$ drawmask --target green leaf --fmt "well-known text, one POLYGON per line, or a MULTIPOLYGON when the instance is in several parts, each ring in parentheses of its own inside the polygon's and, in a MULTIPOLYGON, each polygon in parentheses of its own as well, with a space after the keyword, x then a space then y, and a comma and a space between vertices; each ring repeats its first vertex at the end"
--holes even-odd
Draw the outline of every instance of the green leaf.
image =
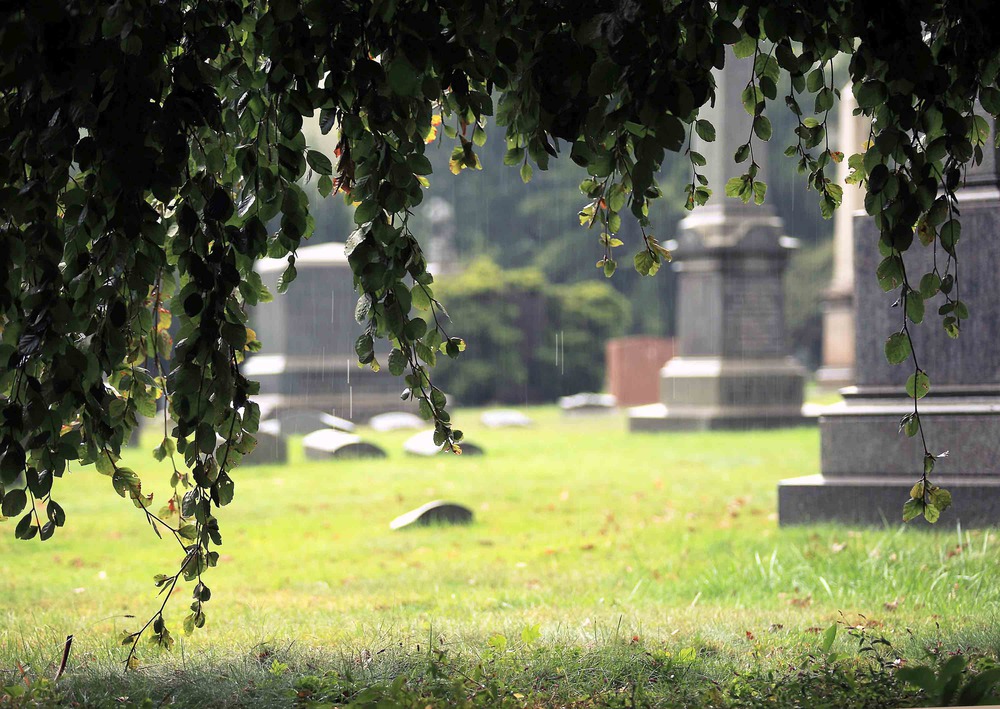
POLYGON ((925 309, 924 300, 922 296, 919 292, 912 290, 906 293, 905 300, 905 308, 907 317, 914 323, 919 323, 923 321, 925 309))
POLYGON ((780 68, 776 58, 765 54, 761 54, 756 57, 754 67, 755 75, 762 78, 765 77, 776 83, 780 80, 780 68))
POLYGON ((24 490, 17 489, 6 492, 0 505, 0 510, 5 517, 12 517, 18 514, 23 510, 27 503, 27 496, 24 490))
POLYGON ((419 284, 415 284, 411 291, 411 305, 415 308, 422 311, 429 311, 433 305, 431 300, 432 294, 429 287, 419 284))
POLYGON ((922 398, 929 392, 930 382, 928 375, 922 371, 919 371, 914 374, 910 375, 906 383, 906 392, 909 397, 918 399, 922 398))
POLYGON ((903 275, 901 263, 897 256, 891 255, 883 260, 877 268, 876 272, 877 278, 881 288, 887 292, 891 291, 899 287, 903 282, 903 275))
POLYGON ((862 83, 855 91, 855 98, 859 107, 864 108, 874 108, 884 103, 887 96, 885 84, 878 80, 872 80, 862 83))
POLYGON ((959 221, 953 219, 946 222, 940 227, 939 234, 940 242, 942 246, 948 253, 953 254, 955 246, 959 240, 961 233, 961 225, 959 221))
POLYGON ((923 512, 925 520, 932 524, 936 523, 940 517, 941 511, 932 503, 928 503, 924 508, 923 512))
POLYGON ((939 292, 941 284, 941 279, 937 274, 932 272, 924 275, 921 279, 919 286, 919 291, 923 298, 927 299, 931 298, 939 292))
POLYGON ((378 205, 373 199, 367 199, 356 208, 354 216, 354 222, 360 225, 371 221, 380 210, 378 205))
POLYGON ((389 85, 393 92, 401 96, 415 96, 420 89, 422 79, 411 64, 405 58, 400 56, 394 59, 388 69, 386 75, 389 85))
POLYGON ((643 250, 635 255, 634 260, 636 271, 645 276, 650 276, 655 275, 659 268, 659 264, 647 250, 643 250))
POLYGON ((221 472, 213 487, 213 491, 217 497, 216 501, 219 506, 225 506, 231 503, 234 498, 234 483, 230 477, 226 472, 221 472))
POLYGON ((287 290, 292 281, 294 281, 297 276, 297 270, 294 261, 294 257, 290 257, 288 265, 278 279, 277 290, 279 294, 284 294, 287 290))
POLYGON ((404 354, 400 349, 393 349, 390 354, 388 360, 388 366, 390 373, 396 376, 402 375, 406 368, 408 363, 404 354))
POLYGON ((916 686, 922 689, 932 696, 936 694, 939 686, 937 677, 934 672, 930 667, 922 666, 906 666, 897 670, 896 675, 899 680, 916 686))
POLYGON ((824 87, 825 81, 825 75, 822 67, 821 67, 814 70, 807 75, 806 82, 806 90, 810 93, 815 93, 820 91, 824 87))
POLYGON ((753 131, 761 141, 768 141, 772 135, 772 128, 770 120, 765 115, 758 115, 753 122, 753 131))
POLYGON ((712 142, 716 140, 716 130, 712 123, 707 120, 701 119, 696 121, 695 128, 697 134, 704 142, 712 142))
POLYGON ((744 34, 739 41, 733 45, 733 50, 735 55, 738 59, 742 59, 750 57, 755 53, 757 45, 757 40, 748 34, 744 34))
POLYGON ((533 173, 533 168, 529 162, 525 161, 521 166, 520 171, 520 176, 523 183, 527 184, 532 179, 533 173))
POLYGON ((329 158, 321 152, 314 150, 308 150, 306 157, 307 163, 316 174, 327 176, 332 175, 333 171, 333 167, 329 158))
POLYGON ((758 106, 764 103, 764 97, 759 88, 755 86, 751 85, 745 88, 741 95, 741 99, 744 109, 749 115, 753 116, 758 113, 758 106))
POLYGON ((980 93, 980 102, 983 108, 989 113, 995 116, 1000 113, 1000 90, 994 87, 986 87, 980 93))
POLYGON ((905 332, 895 332, 886 341, 884 349, 887 361, 891 364, 899 364, 906 361, 910 356, 912 352, 911 342, 908 336, 905 332))
POLYGON ((920 516, 924 513, 924 503, 920 500, 911 499, 906 501, 903 507, 903 521, 908 522, 920 516))
POLYGON ((741 177, 733 177, 728 180, 725 186, 725 195, 728 197, 741 197, 746 181, 741 177))
POLYGON ((833 623, 824 633, 821 645, 821 649, 824 654, 826 654, 830 652, 837 635, 838 627, 838 623, 833 623))
POLYGON ((938 487, 934 487, 929 494, 931 501, 938 510, 942 512, 952 505, 952 496, 949 491, 938 487))
POLYGON ((432 166, 430 160, 424 154, 414 153, 407 157, 406 163, 408 168, 413 174, 422 176, 432 174, 432 166))
POLYGON ((29 512, 23 516, 16 526, 14 535, 16 539, 25 540, 31 540, 38 532, 38 527, 32 524, 32 520, 33 518, 31 512, 29 512))

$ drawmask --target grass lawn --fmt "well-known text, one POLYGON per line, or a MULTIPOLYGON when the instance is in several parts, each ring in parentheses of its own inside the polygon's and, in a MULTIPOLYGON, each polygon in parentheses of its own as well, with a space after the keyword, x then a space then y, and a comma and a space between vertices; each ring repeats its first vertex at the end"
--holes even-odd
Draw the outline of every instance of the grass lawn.
MULTIPOLYGON (((904 686, 864 650, 873 640, 887 663, 898 658, 925 661, 925 649, 961 650, 985 667, 1000 647, 996 610, 1000 592, 999 549, 994 531, 957 529, 944 517, 937 531, 903 528, 777 527, 777 480, 819 471, 819 433, 811 428, 751 433, 629 434, 621 416, 565 419, 552 407, 529 411, 539 424, 534 429, 486 431, 473 411, 457 413, 459 425, 488 455, 413 460, 400 452, 407 433, 369 435, 391 452, 388 460, 306 463, 294 441, 291 465, 238 469, 235 502, 219 514, 225 544, 219 566, 206 578, 213 592, 206 629, 184 637, 180 624, 190 599, 186 587, 168 608, 177 644, 170 654, 142 646, 142 670, 122 676, 121 630, 136 630, 158 606, 151 576, 174 571, 177 547, 157 540, 136 509, 115 494, 108 479, 87 468, 58 481, 56 498, 67 511, 67 526, 47 543, 14 541, 9 521, 0 542, 0 687, 21 682, 20 663, 31 678, 52 675, 68 633, 75 637, 69 669, 58 688, 65 700, 91 704, 209 705, 374 702, 444 706, 462 699, 486 704, 671 705, 819 705, 828 691, 831 705, 926 704, 930 698, 904 686), (388 522, 400 513, 438 497, 461 502, 476 510, 473 526, 389 531, 388 522), (824 631, 839 620, 843 625, 829 652, 820 652, 824 631), (794 697, 807 690, 816 701, 794 697)), ((148 437, 124 458, 162 498, 169 473, 146 452, 157 442, 148 437)))

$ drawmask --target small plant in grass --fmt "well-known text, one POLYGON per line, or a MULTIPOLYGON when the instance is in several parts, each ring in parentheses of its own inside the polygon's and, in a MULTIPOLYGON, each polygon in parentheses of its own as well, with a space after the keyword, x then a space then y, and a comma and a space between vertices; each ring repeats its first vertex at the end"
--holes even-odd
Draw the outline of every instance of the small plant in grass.
POLYGON ((941 655, 936 649, 927 652, 930 663, 923 665, 910 665, 899 669, 897 675, 899 679, 922 690, 933 704, 940 706, 960 706, 993 705, 1000 703, 1000 668, 992 659, 971 657, 961 653, 941 655))

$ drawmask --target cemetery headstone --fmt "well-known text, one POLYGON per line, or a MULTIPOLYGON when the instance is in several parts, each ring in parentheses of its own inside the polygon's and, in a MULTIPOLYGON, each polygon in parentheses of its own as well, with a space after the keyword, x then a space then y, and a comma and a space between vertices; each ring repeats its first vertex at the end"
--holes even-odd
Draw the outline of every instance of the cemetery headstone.
POLYGON ((585 392, 559 398, 558 404, 564 415, 586 415, 615 413, 617 401, 614 395, 585 392))
POLYGON ((460 504, 441 500, 436 500, 401 515, 390 523, 390 529, 397 530, 413 527, 435 524, 442 524, 461 525, 470 524, 473 520, 473 514, 472 510, 460 504))
POLYGON ((659 378, 661 369, 674 353, 675 346, 673 338, 667 338, 644 336, 631 336, 607 340, 605 348, 606 380, 606 390, 614 396, 620 406, 636 406, 659 402, 659 378))
POLYGON ((535 423, 530 417, 519 411, 511 409, 493 409, 482 412, 480 419, 482 424, 489 428, 522 427, 529 427, 535 423))
MULTIPOLYGON (((243 458, 241 466, 267 465, 282 464, 288 461, 286 438, 282 435, 280 423, 273 421, 261 421, 257 432, 253 434, 257 441, 255 448, 243 458)), ((220 444, 225 439, 219 437, 220 444)))
POLYGON ((417 415, 407 412, 387 412, 370 418, 369 425, 374 431, 385 432, 410 429, 419 429, 425 426, 426 422, 417 415))
MULTIPOLYGON (((401 382, 386 371, 379 373, 358 366, 353 344, 362 331, 354 316, 357 297, 353 287, 353 275, 344 252, 344 243, 326 243, 298 248, 295 263, 297 278, 285 294, 277 294, 277 282, 289 264, 283 259, 262 259, 256 266, 262 280, 275 296, 273 301, 256 306, 251 313, 252 323, 263 349, 249 358, 244 366, 245 375, 260 382, 259 404, 276 412, 285 409, 309 409, 329 412, 346 419, 359 420, 400 407, 401 382)), ((379 342, 378 357, 385 362, 388 345, 379 342)))
MULTIPOLYGON (((445 452, 443 446, 435 443, 433 439, 435 430, 431 429, 416 434, 405 441, 403 445, 404 452, 412 455, 428 457, 437 455, 445 452)), ((476 444, 464 440, 460 442, 462 455, 480 456, 484 454, 484 450, 476 444)))
MULTIPOLYGON (((926 303, 927 320, 910 328, 921 366, 931 379, 930 393, 919 401, 920 417, 932 454, 950 453, 937 459, 931 480, 952 493, 953 504, 942 516, 943 523, 967 526, 995 525, 1000 518, 1000 347, 1000 238, 1000 174, 996 148, 989 147, 981 165, 968 167, 965 185, 957 193, 961 218, 961 300, 967 304, 972 317, 962 322, 960 338, 948 339, 936 313, 944 298, 939 294, 926 303)), ((923 452, 919 437, 908 438, 900 430, 900 418, 913 410, 913 402, 904 392, 905 379, 914 372, 910 365, 889 365, 884 356, 884 339, 901 326, 901 308, 893 307, 899 292, 883 293, 874 275, 881 256, 873 246, 879 237, 872 219, 856 221, 854 301, 856 305, 856 386, 841 390, 845 401, 827 409, 820 419, 821 473, 782 481, 779 488, 779 520, 782 525, 831 521, 866 524, 899 523, 911 486, 921 477, 923 452)), ((932 250, 916 247, 906 253, 907 269, 917 280, 932 267, 932 250)), ((990 118, 992 135, 986 145, 994 146, 995 126, 990 118)))
MULTIPOLYGON (((727 179, 741 175, 748 166, 735 164, 733 155, 751 133, 751 118, 743 108, 741 94, 753 69, 750 60, 738 60, 729 49, 723 70, 717 74, 717 99, 708 116, 717 129, 717 141, 699 146, 699 150, 709 154, 705 172, 714 193, 709 204, 696 210, 680 222, 673 267, 677 274, 677 351, 660 372, 660 403, 630 409, 628 422, 632 431, 731 429, 787 426, 806 422, 802 415, 804 370, 789 354, 785 340, 783 275, 793 241, 784 236, 783 224, 768 201, 760 206, 723 195, 727 179)), ((769 181, 765 150, 754 152, 762 180, 769 181)))
POLYGON ((376 445, 363 441, 359 436, 329 429, 314 431, 303 438, 303 447, 307 458, 313 460, 368 458, 382 458, 387 457, 385 451, 376 445))

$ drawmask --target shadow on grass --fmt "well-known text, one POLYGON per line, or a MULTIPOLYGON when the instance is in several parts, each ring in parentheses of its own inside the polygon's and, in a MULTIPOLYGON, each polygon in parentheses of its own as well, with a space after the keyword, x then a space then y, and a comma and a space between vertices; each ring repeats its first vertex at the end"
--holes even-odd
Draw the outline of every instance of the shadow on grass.
MULTIPOLYGON (((0 680, 8 696, 0 696, 0 707, 42 706, 327 707, 630 707, 694 706, 701 707, 885 707, 928 706, 932 697, 900 680, 900 654, 884 636, 842 625, 835 645, 832 628, 819 637, 813 650, 777 663, 768 648, 750 640, 746 649, 710 644, 669 650, 646 645, 638 637, 594 646, 537 644, 537 635, 509 641, 498 634, 481 651, 448 647, 442 638, 430 636, 434 646, 397 647, 340 654, 260 645, 241 655, 161 655, 162 664, 145 664, 140 670, 123 674, 111 658, 86 657, 56 685, 42 676, 52 676, 53 667, 29 668, 26 675, 5 668, 0 680)), ((991 656, 964 647, 963 682, 996 665, 991 656)), ((953 657, 937 642, 925 661, 931 671, 953 657)))

